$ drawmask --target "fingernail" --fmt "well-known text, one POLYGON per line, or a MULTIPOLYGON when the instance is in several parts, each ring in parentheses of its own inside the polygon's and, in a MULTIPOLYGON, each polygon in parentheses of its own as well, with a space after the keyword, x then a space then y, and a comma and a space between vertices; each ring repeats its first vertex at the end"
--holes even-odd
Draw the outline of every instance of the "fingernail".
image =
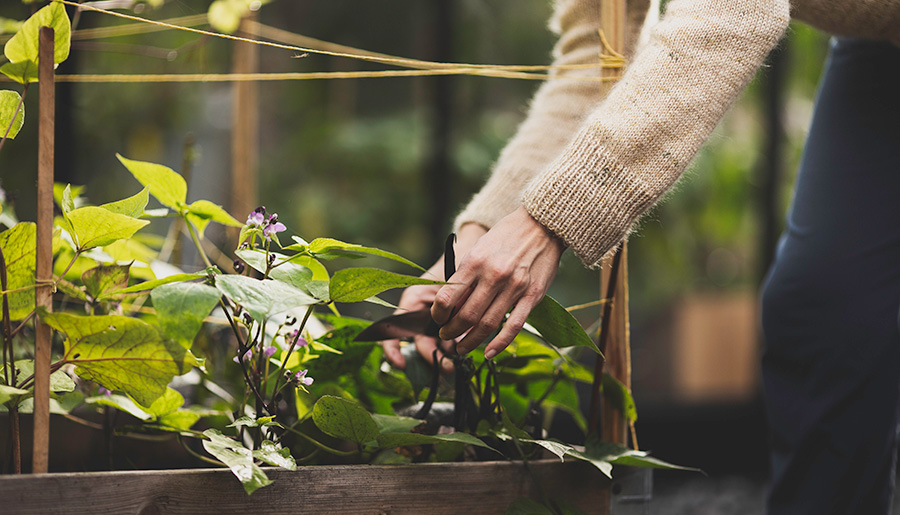
POLYGON ((492 349, 486 349, 484 355, 485 359, 491 359, 497 354, 496 350, 492 349))

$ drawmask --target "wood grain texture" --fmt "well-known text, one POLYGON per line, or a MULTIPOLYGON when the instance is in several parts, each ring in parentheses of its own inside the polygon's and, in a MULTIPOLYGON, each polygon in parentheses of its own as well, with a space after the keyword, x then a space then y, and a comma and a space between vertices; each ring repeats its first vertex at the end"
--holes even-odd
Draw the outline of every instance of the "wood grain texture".
MULTIPOLYGON (((55 109, 54 29, 42 26, 39 33, 39 143, 37 192, 36 277, 38 284, 52 279, 53 185, 54 179, 55 109)), ((51 353, 51 330, 39 320, 36 324, 35 347, 34 399, 33 472, 46 472, 48 468, 49 420, 49 384, 51 353)), ((36 305, 51 309, 51 289, 48 283, 36 289, 36 305)))
MULTIPOLYGON (((627 242, 624 242, 618 252, 622 253, 613 301, 606 351, 606 371, 621 382, 631 389, 630 337, 628 301, 627 242)), ((626 0, 601 0, 601 27, 612 50, 624 55, 627 30, 626 23, 626 0)), ((604 401, 601 413, 601 436, 604 440, 627 445, 628 437, 626 421, 619 411, 604 401)), ((603 77, 618 78, 624 73, 622 69, 611 68, 602 70, 603 77)), ((601 285, 608 284, 609 267, 602 274, 601 285)), ((606 292, 606 287, 602 286, 600 292, 606 292)))
MULTIPOLYGON (((214 513, 218 515, 256 513, 396 514, 499 514, 516 498, 523 496, 539 499, 540 495, 521 462, 485 462, 475 463, 423 464, 403 466, 324 466, 302 467, 294 472, 277 469, 265 469, 275 483, 247 496, 231 471, 220 469, 83 473, 0 477, 0 498, 4 499, 2 511, 7 514, 89 513, 94 514, 183 514, 214 513)), ((586 462, 531 461, 531 468, 548 496, 564 498, 575 503, 588 513, 607 513, 609 502, 609 480, 586 462)))

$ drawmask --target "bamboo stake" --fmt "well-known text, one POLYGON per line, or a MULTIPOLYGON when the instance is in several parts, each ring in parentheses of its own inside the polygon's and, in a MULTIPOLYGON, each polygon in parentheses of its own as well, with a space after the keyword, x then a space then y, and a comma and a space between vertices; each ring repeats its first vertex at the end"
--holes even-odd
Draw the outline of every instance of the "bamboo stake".
MULTIPOLYGON (((605 350, 606 360, 605 371, 631 389, 631 372, 629 330, 627 266, 627 241, 618 250, 621 255, 616 277, 615 292, 612 299, 611 319, 608 324, 609 332, 606 338, 607 346, 605 350)), ((626 0, 602 0, 601 5, 601 28, 611 50, 619 54, 625 54, 626 17, 626 0)), ((627 425, 622 413, 604 401, 601 413, 601 436, 603 440, 624 445, 628 442, 627 425)), ((602 76, 613 80, 620 78, 622 69, 601 69, 602 76)), ((601 275, 601 285, 609 284, 611 268, 608 262, 601 275)), ((606 288, 601 287, 601 292, 605 292, 606 288)))
MULTIPOLYGON (((232 167, 230 211, 239 217, 248 214, 256 207, 258 199, 258 140, 259 118, 258 114, 259 84, 255 82, 239 82, 234 84, 232 127, 232 167)), ((256 73, 259 67, 259 46, 248 43, 234 44, 233 73, 256 73)), ((241 22, 241 31, 249 32, 247 27, 256 15, 252 14, 241 22)), ((233 238, 237 239, 237 230, 232 230, 233 238)))
MULTIPOLYGON (((50 281, 52 277, 53 184, 54 178, 54 143, 55 112, 54 29, 47 27, 41 27, 39 37, 39 143, 37 197, 37 214, 36 283, 36 306, 52 309, 50 281)), ((36 324, 35 355, 34 416, 33 473, 44 473, 48 471, 49 451, 49 382, 51 359, 51 329, 38 318, 36 324)))

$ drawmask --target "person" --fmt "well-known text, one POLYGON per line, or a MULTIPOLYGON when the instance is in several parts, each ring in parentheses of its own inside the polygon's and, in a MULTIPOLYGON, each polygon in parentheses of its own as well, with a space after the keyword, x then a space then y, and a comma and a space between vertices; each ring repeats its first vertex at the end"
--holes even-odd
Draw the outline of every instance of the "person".
MULTIPOLYGON (((483 351, 489 359, 504 349, 520 329, 532 307, 543 297, 555 275, 562 252, 569 247, 592 269, 626 236, 637 219, 672 187, 710 133, 784 34, 792 18, 837 35, 821 84, 788 223, 763 292, 763 324, 766 341, 762 374, 772 439, 772 481, 767 501, 770 514, 889 513, 893 489, 900 396, 900 218, 900 47, 900 0, 754 0, 670 0, 663 18, 648 30, 648 37, 640 43, 637 27, 627 35, 625 76, 604 96, 596 83, 566 79, 599 73, 591 68, 560 68, 535 94, 527 117, 498 160, 489 181, 456 219, 458 268, 451 283, 440 287, 412 287, 403 292, 400 309, 430 308, 444 342, 418 337, 414 344, 427 360, 435 346, 454 345, 459 353, 472 352, 509 317, 483 351)), ((558 0, 551 25, 561 36, 554 49, 555 65, 596 63, 601 52, 599 0, 558 0)), ((627 17, 633 28, 651 11, 649 0, 629 1, 627 17)), ((397 340, 383 343, 387 360, 400 367, 405 365, 397 340)), ((441 261, 428 272, 441 278, 441 261)))

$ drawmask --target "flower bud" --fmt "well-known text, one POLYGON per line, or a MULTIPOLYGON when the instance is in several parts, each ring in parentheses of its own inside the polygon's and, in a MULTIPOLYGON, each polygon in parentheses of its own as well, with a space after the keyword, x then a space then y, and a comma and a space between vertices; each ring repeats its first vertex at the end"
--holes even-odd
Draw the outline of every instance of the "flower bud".
POLYGON ((233 261, 233 267, 235 271, 239 274, 242 274, 245 270, 245 266, 244 264, 241 260, 237 259, 233 261))

